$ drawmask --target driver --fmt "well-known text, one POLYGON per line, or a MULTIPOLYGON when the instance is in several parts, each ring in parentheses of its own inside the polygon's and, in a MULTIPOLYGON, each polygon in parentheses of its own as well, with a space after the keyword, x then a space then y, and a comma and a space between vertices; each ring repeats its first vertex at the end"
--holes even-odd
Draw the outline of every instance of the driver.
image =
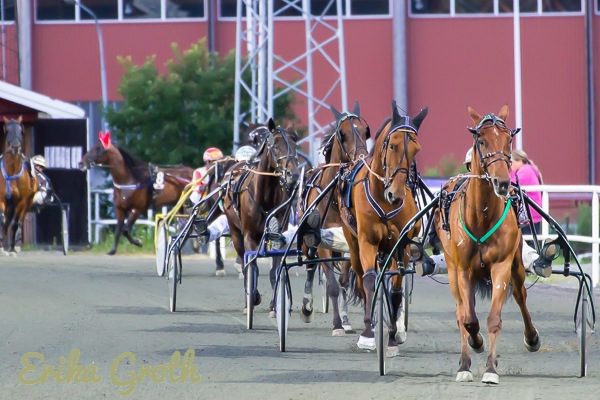
POLYGON ((53 202, 52 187, 49 178, 45 175, 43 171, 47 168, 47 164, 45 158, 41 155, 34 155, 30 160, 32 167, 32 174, 36 177, 37 183, 37 190, 33 198, 33 204, 39 206, 53 202))
POLYGON ((209 169, 215 162, 224 158, 223 152, 218 147, 210 147, 205 150, 203 156, 204 166, 198 168, 193 172, 192 179, 194 186, 194 190, 190 196, 190 200, 195 204, 201 200, 206 190, 209 183, 209 177, 207 174, 209 169))

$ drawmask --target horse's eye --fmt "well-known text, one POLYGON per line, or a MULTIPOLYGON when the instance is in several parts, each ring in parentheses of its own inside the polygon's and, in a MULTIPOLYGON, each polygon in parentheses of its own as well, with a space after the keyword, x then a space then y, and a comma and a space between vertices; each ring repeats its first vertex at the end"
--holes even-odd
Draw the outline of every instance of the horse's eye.
POLYGON ((390 144, 390 150, 395 151, 396 149, 396 145, 392 144, 390 144))
POLYGON ((483 140, 479 140, 478 143, 480 146, 484 146, 485 144, 483 140))

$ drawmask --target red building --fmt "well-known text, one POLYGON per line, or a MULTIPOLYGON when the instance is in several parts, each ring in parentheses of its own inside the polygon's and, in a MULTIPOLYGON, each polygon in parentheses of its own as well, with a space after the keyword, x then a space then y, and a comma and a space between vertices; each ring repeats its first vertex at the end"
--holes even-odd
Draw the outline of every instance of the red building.
MULTIPOLYGON (((514 109, 513 24, 511 0, 344 0, 344 21, 348 101, 360 100, 363 114, 375 130, 389 113, 394 91, 393 38, 394 23, 404 24, 406 31, 407 108, 411 114, 428 104, 430 113, 422 128, 423 149, 419 156, 421 171, 438 165, 442 156, 451 156, 458 162, 473 139, 465 128, 471 124, 465 109, 469 104, 482 113, 495 112, 505 103, 514 109), (405 20, 394 21, 393 7, 407 7, 405 20)), ((586 16, 584 11, 587 0, 522 0, 521 4, 522 104, 523 147, 541 168, 547 183, 588 183, 590 163, 598 181, 600 162, 595 155, 600 149, 598 137, 600 122, 596 119, 594 134, 590 138, 587 127, 586 16)), ((170 45, 175 41, 182 48, 209 34, 216 50, 224 55, 235 47, 235 0, 83 0, 84 4, 96 13, 101 22, 105 51, 109 101, 120 101, 118 87, 122 73, 116 57, 130 55, 137 64, 154 54, 159 67, 164 69, 164 62, 172 56, 170 45)), ((49 96, 77 104, 87 110, 94 126, 99 127, 97 111, 101 97, 97 39, 94 22, 88 14, 68 0, 29 0, 31 20, 30 59, 30 89, 49 96)), ((14 3, 6 1, 3 29, 3 79, 19 85, 18 54, 22 56, 21 67, 23 71, 23 43, 17 42, 14 3)), ((276 42, 276 46, 301 47, 304 43, 304 21, 292 14, 276 22, 287 39, 276 42)), ((600 0, 593 0, 592 41, 600 44, 600 0)), ((600 51, 593 53, 595 93, 600 92, 600 51)), ((313 11, 318 12, 329 0, 311 0, 313 11)), ((596 101, 595 114, 600 116, 600 101, 596 101)), ((512 128, 515 124, 513 114, 508 122, 512 128)), ((275 1, 275 7, 282 7, 282 1, 275 1)))

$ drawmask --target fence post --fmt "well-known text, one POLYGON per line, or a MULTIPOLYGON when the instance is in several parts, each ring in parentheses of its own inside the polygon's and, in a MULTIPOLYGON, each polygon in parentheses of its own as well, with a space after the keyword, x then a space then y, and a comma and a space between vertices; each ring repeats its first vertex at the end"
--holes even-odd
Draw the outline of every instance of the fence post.
POLYGON ((599 243, 600 237, 599 233, 600 229, 599 222, 600 224, 599 215, 599 198, 597 190, 593 190, 592 199, 592 282, 593 286, 597 285, 600 277, 599 264, 599 243))

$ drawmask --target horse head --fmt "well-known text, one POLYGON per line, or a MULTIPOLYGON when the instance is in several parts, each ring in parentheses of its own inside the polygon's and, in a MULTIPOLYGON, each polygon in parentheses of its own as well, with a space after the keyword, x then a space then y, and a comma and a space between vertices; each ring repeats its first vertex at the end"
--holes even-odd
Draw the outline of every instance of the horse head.
POLYGON ((269 133, 265 138, 257 153, 262 158, 267 157, 268 168, 278 174, 281 186, 285 188, 287 191, 291 191, 298 179, 300 174, 296 149, 297 145, 298 137, 295 132, 290 132, 280 126, 276 125, 272 119, 269 119, 267 126, 269 133))
POLYGON ((5 144, 5 150, 12 153, 16 155, 21 153, 22 149, 23 139, 23 133, 24 129, 22 123, 22 118, 20 115, 18 119, 9 119, 4 116, 4 130, 6 135, 5 144))
POLYGON ((350 162, 354 161, 361 155, 366 156, 368 153, 366 142, 370 137, 370 128, 366 121, 360 117, 360 110, 358 102, 356 102, 352 113, 346 112, 341 113, 332 106, 329 107, 336 120, 335 127, 331 134, 325 137, 323 143, 322 148, 328 162, 350 162), (339 145, 334 147, 334 141, 339 145))
POLYGON ((408 181, 409 171, 416 155, 421 148, 417 134, 422 122, 427 115, 428 111, 427 107, 421 110, 418 114, 413 117, 407 116, 399 116, 395 101, 392 104, 392 119, 383 129, 378 136, 374 149, 374 158, 376 158, 376 153, 379 153, 378 160, 381 164, 383 171, 384 197, 387 202, 393 205, 401 204, 404 200, 408 181))
POLYGON ((90 167, 95 165, 110 164, 110 157, 111 149, 115 149, 111 142, 110 136, 110 132, 103 133, 101 130, 99 133, 99 140, 88 152, 83 155, 82 159, 79 164, 79 168, 83 171, 87 170, 90 167))
POLYGON ((491 113, 482 116, 476 111, 472 107, 468 107, 468 111, 471 118, 475 124, 475 128, 468 128, 472 134, 474 141, 471 164, 471 171, 475 174, 481 175, 492 184, 494 191, 497 196, 506 196, 510 185, 510 174, 512 139, 521 129, 512 130, 507 127, 505 122, 509 112, 508 106, 504 105, 497 115, 491 113))

